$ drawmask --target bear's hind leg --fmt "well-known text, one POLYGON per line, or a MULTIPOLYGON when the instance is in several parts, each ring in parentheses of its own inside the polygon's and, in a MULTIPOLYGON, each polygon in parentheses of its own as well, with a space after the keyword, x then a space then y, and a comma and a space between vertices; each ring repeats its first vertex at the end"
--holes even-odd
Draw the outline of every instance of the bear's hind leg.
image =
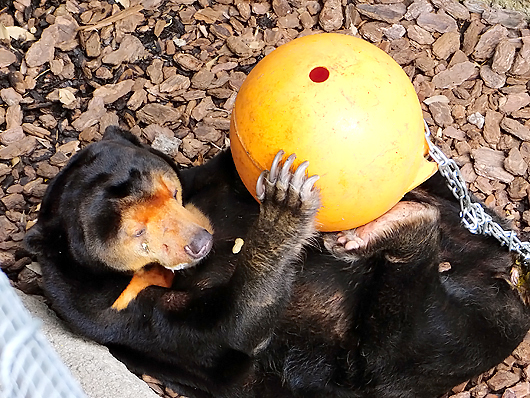
POLYGON ((349 230, 336 233, 326 233, 323 237, 325 247, 338 259, 349 262, 354 262, 364 257, 368 257, 378 253, 383 253, 390 262, 409 262, 422 255, 427 249, 437 242, 438 234, 439 210, 434 206, 423 202, 401 201, 380 217, 362 226, 349 230))

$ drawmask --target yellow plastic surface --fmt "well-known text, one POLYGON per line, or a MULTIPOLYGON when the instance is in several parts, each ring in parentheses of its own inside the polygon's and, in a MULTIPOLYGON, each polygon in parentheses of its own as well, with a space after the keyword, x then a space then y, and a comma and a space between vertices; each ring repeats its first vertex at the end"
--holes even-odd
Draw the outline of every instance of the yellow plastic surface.
POLYGON ((334 231, 350 229, 370 222, 387 211, 401 199, 404 194, 430 177, 437 169, 436 164, 423 158, 427 151, 421 107, 413 87, 404 71, 391 57, 375 46, 361 39, 341 34, 327 33, 299 38, 281 46, 261 60, 248 76, 239 91, 232 114, 230 134, 232 152, 238 172, 249 191, 254 195, 256 181, 262 170, 269 168, 275 155, 280 149, 297 155, 297 164, 305 160, 310 162, 308 173, 321 175, 316 185, 321 190, 322 206, 317 217, 319 231, 334 231))

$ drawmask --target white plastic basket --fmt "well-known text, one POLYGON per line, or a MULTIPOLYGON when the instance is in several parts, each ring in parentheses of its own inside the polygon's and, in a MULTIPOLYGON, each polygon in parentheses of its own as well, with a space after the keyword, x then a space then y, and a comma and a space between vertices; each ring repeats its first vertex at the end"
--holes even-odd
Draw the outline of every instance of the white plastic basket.
POLYGON ((32 318, 11 286, 8 279, 4 273, 0 271, 0 398, 86 398, 86 395, 44 336, 40 330, 40 323, 32 318))

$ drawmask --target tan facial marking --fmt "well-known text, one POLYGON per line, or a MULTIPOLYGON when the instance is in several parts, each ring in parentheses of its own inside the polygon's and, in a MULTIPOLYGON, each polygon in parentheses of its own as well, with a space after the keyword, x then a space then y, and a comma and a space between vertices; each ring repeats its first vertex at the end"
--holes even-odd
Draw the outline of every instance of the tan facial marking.
POLYGON ((112 246, 113 250, 109 255, 115 259, 116 268, 123 270, 138 271, 148 263, 155 262, 167 268, 175 270, 194 265, 198 260, 191 258, 185 248, 203 228, 212 233, 212 228, 206 216, 193 206, 182 206, 181 185, 177 178, 159 173, 153 175, 151 179, 153 183, 151 194, 145 199, 131 205, 127 205, 122 214, 121 228, 116 241, 112 246))
POLYGON ((149 269, 143 268, 138 271, 136 271, 127 287, 113 304, 112 307, 118 311, 125 309, 129 304, 142 290, 149 286, 154 285, 169 288, 172 284, 174 276, 173 272, 158 265, 156 265, 149 269))

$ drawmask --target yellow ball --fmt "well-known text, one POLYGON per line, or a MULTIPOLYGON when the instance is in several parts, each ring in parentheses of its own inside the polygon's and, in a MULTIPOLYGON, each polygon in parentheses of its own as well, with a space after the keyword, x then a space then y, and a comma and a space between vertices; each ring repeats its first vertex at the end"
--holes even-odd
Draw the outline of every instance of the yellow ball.
POLYGON ((308 173, 321 175, 316 185, 321 191, 322 207, 317 216, 318 228, 322 231, 334 231, 350 229, 367 223, 382 215, 400 200, 404 194, 430 177, 437 169, 436 164, 425 159, 427 151, 421 107, 413 87, 404 71, 391 57, 375 46, 361 39, 341 34, 327 33, 299 38, 279 47, 260 61, 251 72, 239 90, 232 113, 230 133, 232 155, 239 174, 248 190, 254 194, 256 181, 262 170, 269 168, 276 153, 282 148, 287 154, 296 153, 299 162, 309 160, 308 173))

